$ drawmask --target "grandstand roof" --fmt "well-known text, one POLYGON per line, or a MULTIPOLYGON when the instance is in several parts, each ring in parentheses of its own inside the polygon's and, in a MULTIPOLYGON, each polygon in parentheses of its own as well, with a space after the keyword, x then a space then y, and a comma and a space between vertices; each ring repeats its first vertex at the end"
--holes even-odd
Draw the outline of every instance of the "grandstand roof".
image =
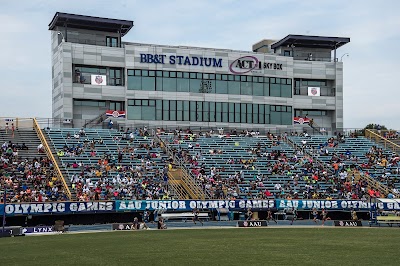
POLYGON ((133 26, 133 21, 114 19, 97 17, 65 13, 57 12, 54 16, 52 20, 49 25, 49 30, 54 30, 58 26, 62 27, 66 26, 71 28, 86 29, 99 31, 112 32, 116 32, 120 31, 122 36, 126 35, 133 26))
POLYGON ((271 45, 272 50, 282 46, 288 46, 293 45, 297 47, 320 48, 324 48, 333 50, 342 46, 350 42, 350 38, 344 37, 331 37, 319 36, 297 35, 291 35, 291 34, 286 36, 286 37, 271 45))

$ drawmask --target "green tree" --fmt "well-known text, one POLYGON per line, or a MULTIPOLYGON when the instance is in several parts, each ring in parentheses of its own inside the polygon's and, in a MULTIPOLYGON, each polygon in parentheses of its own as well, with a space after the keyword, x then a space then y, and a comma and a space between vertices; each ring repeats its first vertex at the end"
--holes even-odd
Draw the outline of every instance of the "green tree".
POLYGON ((376 124, 370 123, 372 124, 368 124, 364 129, 374 129, 387 130, 386 126, 378 124, 376 124))

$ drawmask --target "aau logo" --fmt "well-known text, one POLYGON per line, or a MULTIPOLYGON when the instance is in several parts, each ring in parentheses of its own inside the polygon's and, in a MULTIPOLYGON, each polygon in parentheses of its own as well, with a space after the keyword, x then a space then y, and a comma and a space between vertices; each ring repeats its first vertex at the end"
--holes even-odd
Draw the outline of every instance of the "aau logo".
POLYGON ((311 90, 311 94, 315 96, 315 94, 316 96, 318 92, 316 88, 312 88, 311 90))
POLYGON ((103 79, 102 76, 99 75, 95 77, 95 82, 99 85, 103 83, 103 79))

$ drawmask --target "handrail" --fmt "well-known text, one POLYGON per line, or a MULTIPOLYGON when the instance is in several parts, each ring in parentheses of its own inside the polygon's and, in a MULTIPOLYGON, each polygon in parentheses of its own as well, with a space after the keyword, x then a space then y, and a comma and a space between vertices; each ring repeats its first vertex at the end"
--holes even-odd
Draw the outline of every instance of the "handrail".
POLYGON ((378 181, 374 179, 369 175, 364 173, 361 167, 357 166, 358 169, 355 169, 358 171, 353 170, 352 172, 353 176, 355 173, 358 173, 360 177, 365 179, 369 185, 378 189, 382 192, 387 196, 390 192, 391 193, 397 197, 399 198, 400 196, 400 194, 393 191, 393 189, 391 189, 385 185, 378 181))
MULTIPOLYGON (((85 123, 83 126, 85 128, 90 124, 99 119, 103 117, 106 113, 107 112, 103 112, 103 113, 94 118, 93 118, 86 122, 85 123)), ((103 118, 101 122, 105 121, 104 120, 103 118)), ((99 124, 100 123, 95 123, 95 125, 99 124)))
POLYGON ((384 141, 384 147, 387 148, 386 144, 388 143, 394 147, 390 150, 397 152, 398 151, 400 151, 400 146, 397 144, 385 138, 369 129, 365 129, 365 137, 371 139, 372 139, 372 135, 375 139, 375 140, 379 139, 384 141), (395 149, 396 148, 398 149, 395 149))
POLYGON ((383 192, 385 195, 386 197, 390 192, 390 190, 386 187, 384 186, 380 183, 370 177, 369 175, 363 174, 359 171, 355 171, 355 170, 351 171, 351 172, 353 176, 354 175, 357 173, 358 173, 359 177, 366 180, 369 186, 373 187, 376 189, 380 190, 381 194, 383 192))
POLYGON ((195 179, 186 168, 183 163, 182 160, 175 155, 167 144, 166 144, 156 133, 155 138, 158 142, 162 144, 166 151, 169 156, 172 156, 175 163, 182 171, 182 177, 183 185, 187 187, 188 191, 194 199, 195 198, 205 199, 207 195, 196 182, 195 179))
POLYGON ((67 184, 55 159, 48 144, 38 123, 37 122, 36 118, 33 118, 33 126, 46 151, 46 155, 49 157, 52 162, 58 179, 62 181, 64 188, 64 190, 70 200, 72 200, 72 196, 67 184))
MULTIPOLYGON (((182 187, 182 183, 178 181, 183 181, 181 180, 175 179, 174 174, 173 176, 171 169, 168 173, 169 179, 170 177, 169 183, 173 189, 175 193, 177 193, 180 198, 183 199, 189 199, 188 195, 189 195, 187 191, 182 187)), ((178 169, 174 169, 174 171, 178 171, 178 169)))

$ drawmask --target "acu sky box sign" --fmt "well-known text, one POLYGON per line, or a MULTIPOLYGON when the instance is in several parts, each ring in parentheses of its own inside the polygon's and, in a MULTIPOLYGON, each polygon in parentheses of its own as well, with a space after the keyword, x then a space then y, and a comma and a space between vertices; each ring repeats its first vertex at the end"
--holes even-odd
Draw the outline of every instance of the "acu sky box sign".
POLYGON ((250 72, 259 72, 265 69, 272 70, 283 70, 283 68, 282 64, 278 63, 264 62, 260 59, 255 56, 247 55, 249 56, 244 56, 237 59, 232 62, 229 67, 229 71, 234 74, 244 74, 250 72))

